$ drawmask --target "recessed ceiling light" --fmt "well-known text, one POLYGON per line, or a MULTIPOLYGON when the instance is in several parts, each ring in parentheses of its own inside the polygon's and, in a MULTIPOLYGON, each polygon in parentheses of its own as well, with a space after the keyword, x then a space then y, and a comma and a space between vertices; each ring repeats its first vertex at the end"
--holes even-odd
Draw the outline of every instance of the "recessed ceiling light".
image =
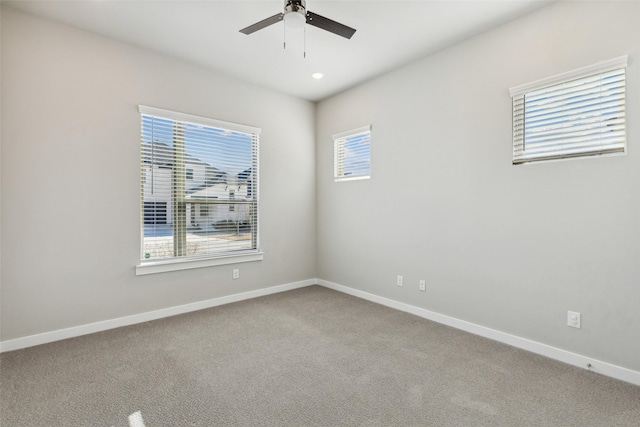
POLYGON ((317 73, 313 73, 312 76, 315 79, 322 79, 324 76, 324 74, 319 72, 315 72, 317 73))

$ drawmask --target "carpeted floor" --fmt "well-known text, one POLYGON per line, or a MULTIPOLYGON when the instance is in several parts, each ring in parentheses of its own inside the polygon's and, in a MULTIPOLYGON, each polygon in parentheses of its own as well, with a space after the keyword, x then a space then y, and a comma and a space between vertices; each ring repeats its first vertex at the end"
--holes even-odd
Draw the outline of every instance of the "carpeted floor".
POLYGON ((0 355, 0 423, 1 427, 30 426, 160 427, 205 426, 636 426, 640 426, 640 387, 621 382, 318 286, 314 286, 229 305, 7 353, 0 355))

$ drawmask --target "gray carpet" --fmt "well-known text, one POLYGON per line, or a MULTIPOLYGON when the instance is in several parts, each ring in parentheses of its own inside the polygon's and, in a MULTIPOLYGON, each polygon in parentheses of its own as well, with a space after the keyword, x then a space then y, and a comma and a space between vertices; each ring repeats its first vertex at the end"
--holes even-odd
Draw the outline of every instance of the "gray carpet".
POLYGON ((172 427, 191 426, 636 426, 640 426, 640 387, 621 382, 318 286, 293 291, 2 354, 0 360, 0 423, 2 427, 25 426, 172 427))

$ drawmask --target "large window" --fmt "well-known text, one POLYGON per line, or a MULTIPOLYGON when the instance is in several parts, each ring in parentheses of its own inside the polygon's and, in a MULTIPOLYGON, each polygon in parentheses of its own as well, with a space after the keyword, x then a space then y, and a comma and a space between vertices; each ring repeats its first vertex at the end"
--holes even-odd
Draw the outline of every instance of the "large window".
POLYGON ((371 170, 371 127, 367 126, 338 134, 333 136, 334 144, 334 177, 336 181, 342 181, 356 179, 363 179, 370 178, 371 170))
POLYGON ((140 106, 141 120, 141 218, 142 232, 141 265, 216 258, 234 262, 234 256, 258 253, 258 137, 260 129, 148 107, 140 106))
POLYGON ((532 83, 516 87, 510 90, 513 101, 513 164, 586 156, 625 153, 626 147, 625 116, 625 88, 627 57, 624 56, 532 83))

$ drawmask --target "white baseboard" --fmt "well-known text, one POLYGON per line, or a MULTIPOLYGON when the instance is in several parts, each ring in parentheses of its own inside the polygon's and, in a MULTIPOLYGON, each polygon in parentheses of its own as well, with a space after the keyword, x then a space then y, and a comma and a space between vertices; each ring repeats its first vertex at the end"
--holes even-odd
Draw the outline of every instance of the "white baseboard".
POLYGON ((19 338, 0 342, 0 352, 5 352, 75 337, 116 328, 145 322, 231 303, 286 291, 318 284, 316 279, 305 280, 231 295, 167 308, 83 325, 19 338))
POLYGON ((640 386, 640 372, 597 360, 544 344, 465 321, 407 304, 324 280, 317 279, 317 284, 325 287, 418 316, 430 320, 503 343, 578 367, 640 386))
POLYGON ((610 377, 640 386, 640 372, 597 360, 578 354, 465 321, 349 287, 321 279, 309 279, 300 281, 197 302, 129 316, 28 336, 0 342, 0 352, 10 351, 112 329, 222 305, 309 286, 318 285, 418 316, 430 320, 503 343, 610 377))

